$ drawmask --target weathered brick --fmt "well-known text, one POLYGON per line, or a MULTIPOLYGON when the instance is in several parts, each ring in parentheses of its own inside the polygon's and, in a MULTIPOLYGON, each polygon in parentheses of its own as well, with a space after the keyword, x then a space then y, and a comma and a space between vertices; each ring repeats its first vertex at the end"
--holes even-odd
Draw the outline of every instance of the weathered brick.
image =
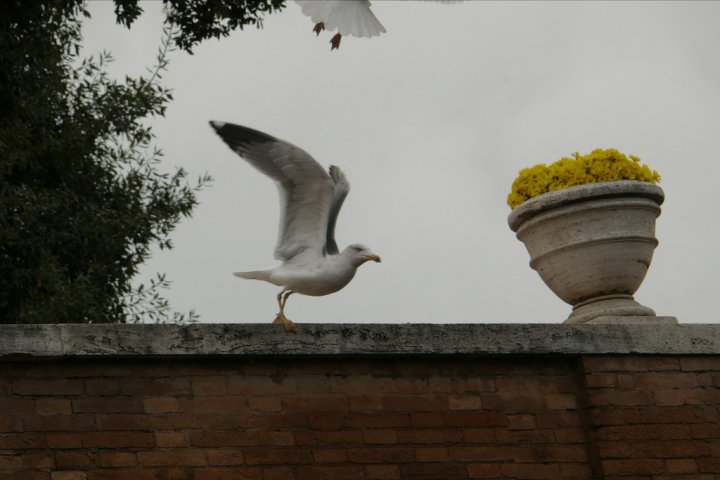
MULTIPOLYGON (((221 467, 197 468, 193 470, 193 480, 266 480, 271 477, 263 477, 263 469, 259 467, 249 467, 245 466, 241 467, 225 466, 221 467)), ((122 480, 135 479, 132 477, 128 477, 122 480)))
POLYGON ((498 429, 496 432, 496 437, 498 444, 526 444, 530 443, 535 444, 553 444, 555 440, 553 430, 547 429, 521 430, 512 430, 498 429))
POLYGON ((122 468, 114 469, 99 469, 88 471, 88 480, 157 480, 159 476, 156 470, 145 468, 134 468, 130 469, 122 468))
POLYGON ((681 370, 694 372, 699 371, 720 371, 720 357, 715 355, 711 356, 684 356, 679 359, 681 370))
POLYGON ((258 431, 259 445, 278 446, 289 446, 294 445, 294 436, 293 432, 289 431, 258 431))
POLYGON ((508 415, 508 430, 527 430, 537 428, 536 419, 535 415, 529 414, 518 414, 514 415, 508 415))
POLYGON ((46 378, 42 379, 17 379, 13 381, 12 390, 15 394, 20 395, 45 396, 71 396, 84 394, 83 381, 79 379, 55 378, 46 378))
POLYGON ((72 404, 73 411, 76 413, 143 413, 143 408, 142 403, 139 398, 123 398, 101 397, 86 397, 84 398, 73 399, 72 404))
POLYGON ((152 447, 154 444, 154 434, 147 432, 89 432, 83 434, 83 446, 86 448, 90 447, 105 448, 141 448, 152 447))
POLYGON ((595 372, 599 372, 618 371, 622 372, 633 371, 647 371, 647 358, 638 356, 634 357, 628 356, 583 356, 582 361, 585 371, 590 373, 595 372))
POLYGON ((410 462, 414 460, 414 449, 405 447, 387 447, 385 448, 357 448, 348 450, 348 457, 350 462, 361 463, 395 463, 410 462))
POLYGON ((468 474, 469 478, 500 478, 502 474, 500 472, 500 464, 494 463, 480 463, 476 464, 468 464, 467 466, 468 474))
POLYGON ((412 412, 410 415, 410 424, 414 427, 441 427, 446 425, 446 421, 443 412, 412 412))
POLYGON ((605 460, 601 461, 603 470, 608 475, 650 475, 659 474, 664 471, 664 462, 660 459, 629 459, 625 460, 605 460))
POLYGON ((712 458, 701 458, 696 460, 698 467, 699 472, 704 473, 709 473, 720 474, 720 457, 714 457, 712 458))
POLYGON ((277 412, 282 411, 281 397, 251 397, 247 399, 249 408, 254 411, 267 412, 277 412))
POLYGON ((250 412, 246 397, 238 396, 230 396, 212 397, 208 396, 204 397, 180 398, 175 401, 180 411, 192 413, 219 413, 250 412))
POLYGON ((541 395, 523 394, 525 395, 502 393, 498 394, 492 393, 482 394, 483 407, 488 410, 511 413, 536 413, 545 411, 545 406, 541 395))
POLYGON ((464 395, 452 395, 448 397, 448 408, 451 410, 478 410, 482 408, 482 404, 481 397, 476 394, 468 394, 464 395))
MULTIPOLYGON (((578 411, 564 411, 556 411, 542 412, 535 415, 534 416, 538 428, 552 428, 573 427, 577 427, 581 425, 580 417, 578 411)), ((622 419, 622 412, 619 412, 620 419, 622 419)))
POLYGON ((130 467, 137 466, 136 454, 132 452, 101 451, 99 454, 98 460, 100 465, 104 467, 130 467))
POLYGON ((0 453, 0 472, 4 469, 19 469, 22 467, 32 467, 37 469, 50 468, 54 466, 54 460, 51 453, 18 453, 4 454, 8 452, 0 453))
POLYGON ((91 415, 76 414, 74 415, 29 416, 23 418, 23 422, 24 430, 28 432, 43 431, 71 432, 95 430, 95 418, 91 415))
POLYGON ((43 398, 36 400, 36 410, 39 415, 68 415, 72 414, 72 408, 70 400, 66 399, 48 398, 43 398))
POLYGON ((369 412, 365 413, 353 413, 345 416, 345 421, 344 425, 347 427, 362 428, 389 428, 406 427, 411 425, 410 419, 410 415, 403 413, 398 413, 369 412))
POLYGON ((385 429, 371 429, 367 430, 363 430, 362 434, 364 443, 369 444, 394 444, 398 443, 398 435, 395 430, 385 429))
POLYGON ((381 397, 377 396, 348 396, 349 407, 351 411, 356 412, 375 411, 383 409, 381 397))
POLYGON ((87 473, 80 471, 57 471, 51 473, 50 476, 51 480, 87 480, 87 473))
POLYGON ((125 395, 138 396, 162 396, 189 395, 191 391, 189 379, 185 377, 170 377, 166 378, 142 377, 125 377, 118 380, 125 395))
POLYGON ((296 468, 296 476, 297 480, 333 480, 342 479, 361 478, 364 473, 362 466, 344 465, 340 466, 332 465, 324 465, 322 466, 302 466, 296 468))
POLYGON ((513 447, 508 446, 452 446, 447 448, 450 460, 464 461, 513 461, 514 457, 513 447))
POLYGON ((228 377, 223 375, 207 375, 205 376, 195 376, 190 378, 192 391, 195 396, 206 396, 227 395, 227 389, 228 377))
POLYGON ((365 479, 370 480, 398 480, 402 479, 400 471, 399 465, 391 465, 380 464, 376 465, 364 465, 364 469, 365 479))
POLYGON ((398 442, 402 444, 435 444, 458 443, 462 441, 462 430, 457 429, 439 429, 401 430, 397 432, 398 442))
POLYGON ((633 378, 636 388, 647 389, 654 391, 658 389, 690 388, 697 386, 697 377, 694 373, 684 372, 676 372, 666 373, 653 372, 649 373, 636 374, 633 378))
POLYGON ((421 462, 445 462, 449 459, 448 454, 446 447, 415 447, 415 457, 416 461, 421 462))
POLYGON ((163 450, 143 451, 137 452, 137 460, 139 465, 144 466, 200 466, 207 465, 207 458, 204 450, 182 449, 171 449, 167 450, 163 450))
POLYGON ((0 433, 0 450, 16 450, 39 449, 47 448, 47 443, 46 436, 38 434, 12 434, 0 433))
POLYGON ((321 431, 303 430, 294 432, 295 440, 295 445, 363 445, 363 435, 361 430, 347 430, 321 431))
POLYGON ((87 466, 93 462, 93 455, 80 451, 60 451, 55 454, 55 465, 59 468, 78 468, 87 466))
POLYGON ((615 373, 591 373, 586 375, 585 375, 584 379, 588 388, 610 388, 615 386, 617 381, 615 373))
POLYGON ((205 452, 207 456, 207 461, 209 465, 242 465, 244 462, 242 451, 236 448, 227 448, 221 449, 215 448, 217 449, 206 449, 205 452))
POLYGON ((404 464, 400 466, 403 479, 446 479, 467 478, 468 474, 466 467, 462 464, 444 463, 414 463, 404 464))
POLYGON ((340 463, 348 461, 348 457, 346 449, 334 448, 321 448, 319 449, 313 449, 312 454, 315 462, 320 463, 340 463))
POLYGON ((190 443, 189 438, 189 434, 186 432, 155 432, 155 442, 158 447, 187 447, 190 443))
POLYGON ((299 428, 308 426, 308 418, 306 414, 302 413, 288 413, 281 412, 277 413, 258 413, 247 418, 246 428, 259 429, 299 428))
POLYGON ((585 433, 582 429, 578 428, 563 428, 554 430, 554 433, 556 441, 561 444, 565 444, 586 443, 586 438, 585 433))
POLYGON ((527 463, 523 464, 518 463, 514 464, 506 464, 501 466, 501 473, 506 476, 511 476, 514 478, 532 480, 530 479, 544 480, 558 477, 559 470, 557 465, 547 464, 541 464, 527 463))
POLYGON ((280 465, 293 464, 310 464, 314 462, 312 454, 310 450, 294 448, 293 449, 283 448, 264 448, 260 449, 255 448, 243 450, 246 465, 272 465, 276 464, 280 465))
MULTIPOLYGON (((161 414, 156 413, 149 416, 150 427, 154 430, 178 430, 182 429, 193 430, 205 430, 209 428, 208 421, 213 419, 209 415, 190 414, 179 414, 175 413, 161 414)), ((228 426, 228 421, 223 423, 228 426)))
POLYGON ((687 473, 696 473, 698 470, 698 466, 695 460, 691 459, 667 459, 665 462, 668 473, 674 474, 687 473))
POLYGON ((466 428, 462 430, 463 434, 463 439, 465 443, 486 444, 492 444, 496 442, 495 432, 495 428, 466 428))
POLYGON ((89 378, 84 380, 85 390, 88 395, 95 396, 100 396, 119 395, 123 392, 121 386, 117 379, 113 378, 89 378))
POLYGON ((100 430, 150 430, 150 424, 148 416, 144 414, 105 414, 103 415, 97 415, 96 420, 97 428, 100 430))
POLYGON ((568 462, 587 462, 587 451, 585 446, 565 446, 553 445, 550 442, 549 446, 543 446, 543 457, 546 462, 548 461, 561 463, 568 462))
POLYGON ((46 434, 45 436, 48 448, 59 449, 69 449, 80 448, 83 446, 82 441, 82 434, 64 434, 60 433, 58 434, 46 434))
POLYGON ((314 412, 344 412, 349 410, 346 398, 343 396, 331 396, 320 395, 316 396, 305 396, 283 397, 282 401, 283 411, 314 412))
POLYGON ((257 431, 211 431, 209 432, 194 432, 190 433, 190 444, 194 446, 207 447, 231 447, 259 445, 259 436, 257 431))
POLYGON ((444 411, 448 409, 448 402, 446 396, 436 395, 394 395, 382 397, 382 403, 385 410, 390 411, 401 411, 405 412, 418 411, 444 411))
POLYGON ((10 416, 31 414, 35 412, 35 401, 31 399, 15 398, 0 398, 0 411, 4 415, 10 415, 10 416))
POLYGON ((178 412, 180 409, 177 398, 168 396, 160 397, 149 397, 143 398, 143 411, 147 413, 169 413, 178 412))
POLYGON ((636 390, 624 391, 611 389, 593 392, 589 397, 589 401, 592 406, 640 406, 653 405, 653 394, 648 391, 642 391, 636 390))
POLYGON ((506 416, 497 412, 485 411, 449 411, 444 415, 447 426, 476 427, 505 426, 508 424, 508 420, 506 416))
POLYGON ((555 394, 547 394, 543 396, 547 408, 553 410, 560 410, 577 409, 577 399, 575 394, 565 393, 557 393, 555 394))

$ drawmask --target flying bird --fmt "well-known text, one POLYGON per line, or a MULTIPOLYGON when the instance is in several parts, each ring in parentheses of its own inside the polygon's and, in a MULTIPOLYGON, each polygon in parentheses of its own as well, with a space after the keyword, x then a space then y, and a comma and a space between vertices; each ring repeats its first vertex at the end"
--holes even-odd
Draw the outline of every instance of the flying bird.
MULTIPOLYGON (((352 35, 358 37, 375 37, 387 31, 371 10, 371 2, 367 0, 295 0, 301 8, 302 13, 309 17, 315 24, 313 30, 318 36, 322 30, 333 31, 337 29, 338 33, 331 38, 331 51, 339 48, 342 36, 352 35)), ((431 0, 442 3, 456 3, 460 0, 431 0)))
POLYGON ((335 226, 339 212, 351 186, 338 166, 330 166, 328 172, 311 156, 297 146, 264 133, 246 127, 212 120, 209 124, 229 147, 253 166, 275 181, 280 194, 281 212, 278 238, 274 254, 283 263, 270 269, 234 273, 236 277, 266 281, 283 288, 276 297, 280 309, 273 323, 282 323, 287 331, 295 330, 294 324, 283 314, 288 297, 294 293, 313 296, 321 296, 336 292, 346 286, 353 278, 358 267, 368 261, 380 262, 381 258, 361 244, 352 244, 340 252, 335 240, 335 226))

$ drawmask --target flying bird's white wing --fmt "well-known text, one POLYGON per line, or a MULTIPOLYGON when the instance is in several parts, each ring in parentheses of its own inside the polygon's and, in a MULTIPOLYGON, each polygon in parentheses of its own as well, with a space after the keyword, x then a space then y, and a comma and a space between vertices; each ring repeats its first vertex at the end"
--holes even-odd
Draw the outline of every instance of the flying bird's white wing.
POLYGON ((336 29, 342 35, 352 35, 358 37, 372 37, 387 32, 383 26, 370 9, 370 2, 366 0, 296 0, 303 13, 311 18, 313 22, 318 23, 323 22, 326 29, 332 31, 336 29))
POLYGON ((280 194, 281 211, 278 241, 275 250, 275 258, 296 263, 303 263, 316 261, 325 253, 330 213, 335 190, 335 182, 319 163, 303 150, 289 143, 258 131, 230 123, 211 121, 211 126, 228 146, 260 171, 275 180, 280 194))

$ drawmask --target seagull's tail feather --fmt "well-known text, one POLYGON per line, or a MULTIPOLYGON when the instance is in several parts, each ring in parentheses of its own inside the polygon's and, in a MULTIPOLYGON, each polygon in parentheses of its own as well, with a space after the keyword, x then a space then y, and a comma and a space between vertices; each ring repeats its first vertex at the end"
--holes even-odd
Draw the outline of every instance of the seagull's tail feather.
POLYGON ((261 270, 257 271, 239 272, 234 272, 233 275, 244 279, 250 279, 266 281, 270 281, 270 272, 266 270, 261 270))

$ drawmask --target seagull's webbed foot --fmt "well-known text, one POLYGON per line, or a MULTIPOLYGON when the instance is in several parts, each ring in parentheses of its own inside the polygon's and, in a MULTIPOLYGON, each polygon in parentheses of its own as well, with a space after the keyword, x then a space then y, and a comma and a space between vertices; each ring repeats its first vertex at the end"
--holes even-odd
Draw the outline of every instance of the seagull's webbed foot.
POLYGON ((275 324, 283 324, 286 332, 294 332, 296 329, 296 325, 290 320, 285 316, 283 312, 279 312, 276 316, 275 320, 272 322, 275 324))
POLYGON ((333 36, 330 42, 331 44, 331 51, 339 48, 342 36, 339 32, 337 34, 333 36))
POLYGON ((324 22, 319 22, 314 26, 313 31, 314 32, 316 33, 316 36, 319 36, 320 32, 324 30, 325 30, 325 26, 324 22))

